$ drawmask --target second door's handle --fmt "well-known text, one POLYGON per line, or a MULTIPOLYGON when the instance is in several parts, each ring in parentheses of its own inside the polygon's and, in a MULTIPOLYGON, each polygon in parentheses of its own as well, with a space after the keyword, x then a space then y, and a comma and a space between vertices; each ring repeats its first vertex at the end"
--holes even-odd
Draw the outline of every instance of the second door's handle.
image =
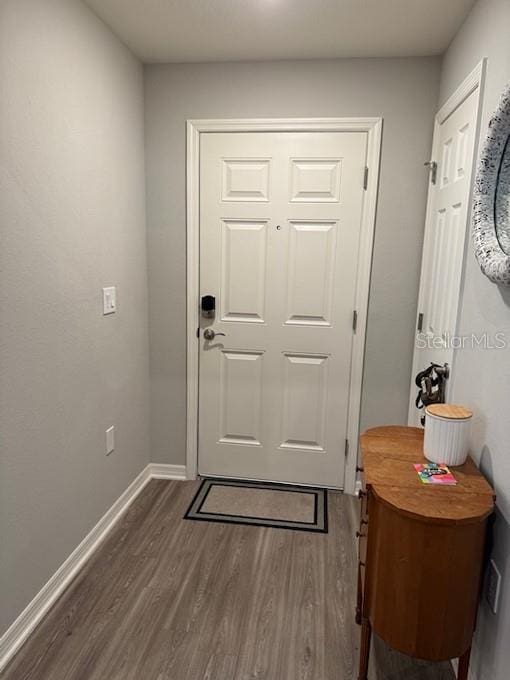
POLYGON ((225 336, 226 334, 222 332, 215 332, 212 328, 209 328, 205 329, 203 334, 205 339, 209 341, 213 341, 216 336, 225 336))

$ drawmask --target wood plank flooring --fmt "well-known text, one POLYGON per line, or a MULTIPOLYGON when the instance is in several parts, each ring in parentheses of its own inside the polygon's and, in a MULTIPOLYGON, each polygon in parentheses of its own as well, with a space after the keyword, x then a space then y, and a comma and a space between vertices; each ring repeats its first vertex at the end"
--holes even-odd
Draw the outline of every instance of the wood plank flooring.
MULTIPOLYGON (((323 534, 185 520, 181 519, 199 483, 152 480, 104 544, 71 585, 0 677, 4 680, 356 680, 359 629, 354 622, 356 559, 354 541, 357 519, 357 500, 339 493, 329 493, 329 534, 323 534)), ((375 641, 370 680, 453 680, 450 664, 429 664, 414 661, 389 650, 381 641, 375 641)))

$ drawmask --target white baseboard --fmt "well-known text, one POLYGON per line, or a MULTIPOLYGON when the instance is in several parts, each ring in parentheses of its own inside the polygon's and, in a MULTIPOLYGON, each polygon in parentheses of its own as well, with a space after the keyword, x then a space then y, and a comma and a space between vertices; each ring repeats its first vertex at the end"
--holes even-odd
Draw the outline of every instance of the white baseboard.
POLYGON ((0 639, 0 672, 20 648, 38 624, 60 596, 86 562, 98 548, 116 523, 146 485, 152 478, 186 480, 185 466, 177 465, 149 464, 133 481, 53 575, 3 635, 0 639))
MULTIPOLYGON (((452 659, 451 663, 455 674, 455 677, 457 677, 458 669, 458 659, 452 659)), ((474 671, 472 666, 470 666, 468 673, 468 680, 476 680, 475 677, 474 671)))
POLYGON ((151 478, 159 479, 187 480, 186 471, 186 466, 184 465, 161 464, 151 463, 149 466, 151 478))

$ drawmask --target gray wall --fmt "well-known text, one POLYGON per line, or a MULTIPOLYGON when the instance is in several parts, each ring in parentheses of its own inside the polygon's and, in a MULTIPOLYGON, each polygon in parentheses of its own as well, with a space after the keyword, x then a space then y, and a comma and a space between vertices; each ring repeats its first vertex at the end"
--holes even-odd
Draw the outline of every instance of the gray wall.
POLYGON ((151 345, 151 408, 152 456, 155 463, 185 463, 185 397, 186 381, 185 358, 185 120, 191 118, 345 116, 384 116, 384 127, 380 189, 371 291, 362 413, 362 426, 406 422, 422 236, 428 176, 422 164, 430 155, 433 118, 438 96, 439 61, 433 58, 415 59, 363 59, 324 61, 177 65, 150 65, 146 67, 146 131, 149 281, 151 345))
POLYGON ((149 460, 148 417, 148 336, 144 197, 143 68, 86 7, 71 0, 2 0, 0 7, 0 297, 1 330, 0 375, 1 450, 0 467, 0 633, 4 631, 149 460), (103 285, 118 285, 118 314, 103 318, 100 292, 103 285), (105 457, 105 428, 116 425, 116 452, 105 457))
MULTIPOLYGON (((508 563, 510 552, 510 317, 510 290, 498 288, 482 275, 477 264, 470 244, 467 257, 465 282, 461 306, 460 333, 464 335, 488 333, 491 338, 498 332, 503 332, 509 345, 505 350, 485 350, 480 347, 457 352, 454 368, 453 400, 472 406, 475 416, 472 446, 483 470, 494 484, 498 498, 498 510, 495 531, 494 558, 503 575, 503 585, 499 612, 495 617, 484 602, 481 606, 474 649, 473 669, 476 680, 507 680, 510 672, 510 569, 508 563)), ((479 0, 444 57, 441 82, 441 101, 445 100, 482 57, 488 56, 487 79, 484 100, 481 138, 485 136, 488 120, 496 106, 504 86, 510 79, 510 0, 479 0)))

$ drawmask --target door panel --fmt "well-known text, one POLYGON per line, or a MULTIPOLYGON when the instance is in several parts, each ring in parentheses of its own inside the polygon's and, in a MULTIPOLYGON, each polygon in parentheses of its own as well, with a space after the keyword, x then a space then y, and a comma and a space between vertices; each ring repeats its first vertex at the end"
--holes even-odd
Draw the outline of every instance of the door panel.
POLYGON ((418 424, 420 415, 415 406, 417 390, 413 380, 416 374, 429 366, 431 362, 452 366, 462 274, 471 190, 471 180, 477 123, 479 92, 477 87, 441 125, 436 127, 433 152, 438 151, 437 184, 430 184, 427 220, 424 243, 418 310, 422 315, 422 330, 417 328, 414 354, 409 413, 409 424, 418 424))
POLYGON ((269 198, 269 177, 270 159, 253 159, 233 158, 223 160, 222 200, 226 202, 233 201, 249 201, 268 202, 269 198))
POLYGON ((363 195, 363 179, 367 141, 367 133, 213 133, 201 135, 200 200, 200 295, 216 295, 216 318, 201 320, 199 399, 199 474, 271 480, 342 487, 352 340, 352 322, 363 195), (224 334, 208 342, 202 335, 207 327, 224 334))
POLYGON ((291 202, 339 202, 340 195, 341 159, 291 159, 291 202))
POLYGON ((336 232, 337 226, 336 222, 290 222, 289 227, 289 244, 287 290, 287 305, 286 324, 298 324, 331 326, 334 281, 335 277, 336 232))
POLYGON ((223 351, 219 354, 222 363, 221 370, 220 398, 221 408, 221 426, 219 437, 220 443, 253 445, 260 446, 262 438, 261 427, 262 370, 263 352, 233 351, 223 351))
POLYGON ((328 357, 323 355, 301 355, 285 353, 282 436, 280 447, 323 452, 325 448, 325 432, 326 418, 328 357))
POLYGON ((222 220, 222 226, 221 285, 220 289, 221 321, 233 321, 249 323, 264 323, 264 311, 266 295, 267 222, 258 220, 222 220))

